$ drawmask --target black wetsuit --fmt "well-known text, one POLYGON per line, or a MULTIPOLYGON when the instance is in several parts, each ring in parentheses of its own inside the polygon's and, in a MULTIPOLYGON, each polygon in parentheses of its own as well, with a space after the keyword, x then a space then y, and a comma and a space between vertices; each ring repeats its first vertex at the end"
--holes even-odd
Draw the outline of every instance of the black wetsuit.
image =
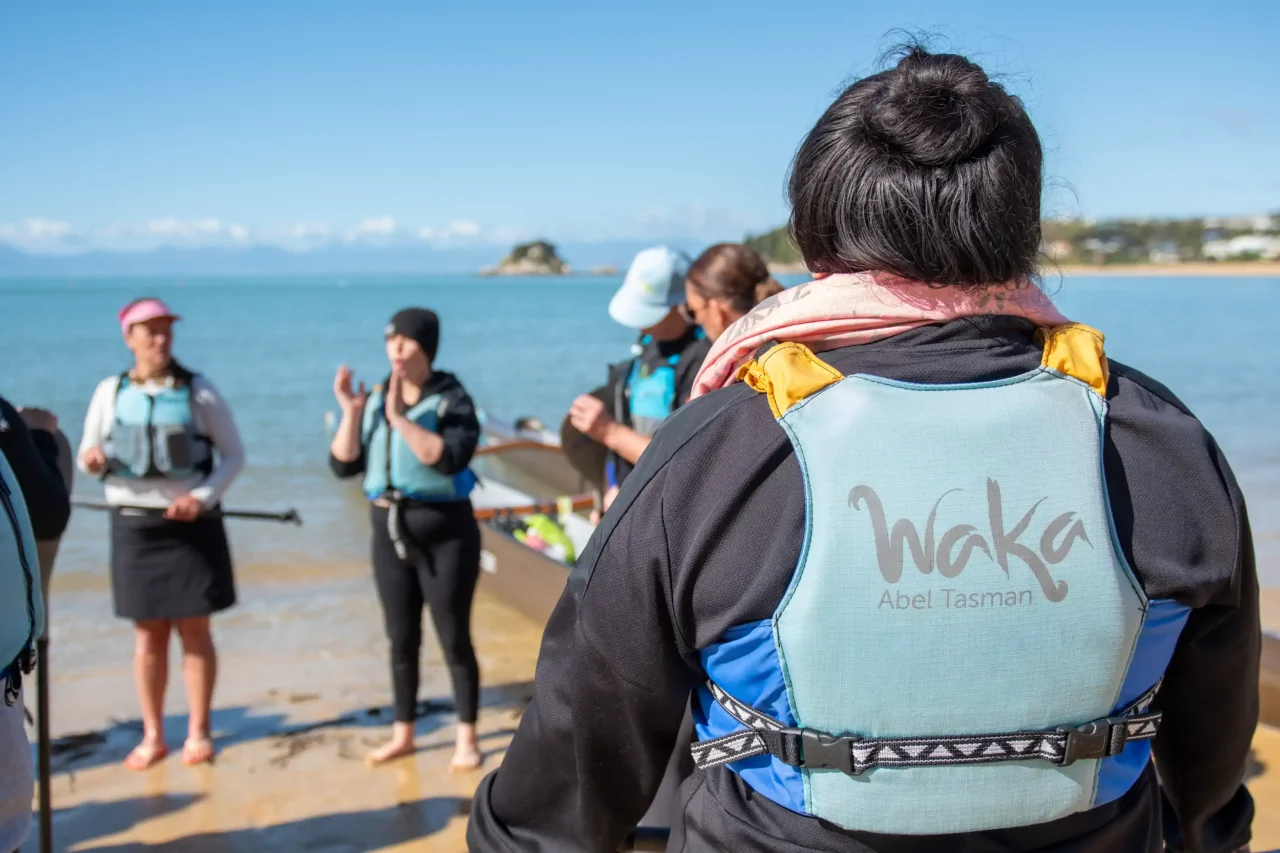
MULTIPOLYGON (((450 673, 460 723, 475 723, 478 709, 479 672, 470 632, 472 602, 479 571, 480 535, 469 498, 451 501, 405 501, 402 507, 401 528, 413 551, 403 560, 397 554, 388 532, 387 509, 371 504, 373 571, 390 647, 395 719, 400 722, 414 721, 419 683, 423 604, 428 606, 450 673)), ((454 476, 468 467, 479 441, 480 429, 473 401, 452 373, 434 372, 422 391, 423 396, 441 394, 445 399, 444 412, 437 427, 444 444, 443 455, 432 467, 445 476, 454 476)), ((362 446, 360 457, 349 463, 330 458, 331 469, 340 477, 353 477, 365 472, 367 452, 362 446)))
MULTIPOLYGON (((659 782, 692 691, 705 677, 698 655, 729 627, 772 618, 799 562, 805 519, 802 474, 790 442, 761 395, 740 384, 690 402, 662 427, 580 559, 545 632, 536 675, 536 692, 500 769, 484 779, 474 798, 468 843, 478 853, 615 850, 647 806, 659 782)), ((952 836, 886 836, 855 832, 789 810, 756 793, 724 766, 694 773, 686 782, 669 849, 685 851, 828 851, 842 853, 969 853, 1031 850, 1058 853, 1161 853, 1163 833, 1173 851, 1228 853, 1248 841, 1254 804, 1242 783, 1258 711, 1260 632, 1255 562, 1245 503, 1228 464, 1210 435, 1167 388, 1128 367, 1112 363, 1104 462, 1118 542, 1149 597, 1174 599, 1192 608, 1156 703, 1165 715, 1153 748, 1164 791, 1151 765, 1125 795, 1106 805, 1046 824, 952 836)), ((1028 322, 1003 317, 960 320, 822 354, 838 370, 922 383, 957 383, 1013 377, 1038 367, 1043 353, 1028 322)))

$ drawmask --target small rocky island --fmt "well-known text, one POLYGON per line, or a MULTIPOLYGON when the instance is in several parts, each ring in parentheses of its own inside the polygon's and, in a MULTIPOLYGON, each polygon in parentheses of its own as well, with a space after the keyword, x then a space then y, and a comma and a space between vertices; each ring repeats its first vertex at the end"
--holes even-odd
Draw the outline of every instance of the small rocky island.
POLYGON ((538 240, 533 242, 516 245, 508 255, 498 265, 484 268, 480 271, 481 275, 489 276, 508 275, 569 275, 572 269, 558 256, 555 245, 545 240, 538 240))

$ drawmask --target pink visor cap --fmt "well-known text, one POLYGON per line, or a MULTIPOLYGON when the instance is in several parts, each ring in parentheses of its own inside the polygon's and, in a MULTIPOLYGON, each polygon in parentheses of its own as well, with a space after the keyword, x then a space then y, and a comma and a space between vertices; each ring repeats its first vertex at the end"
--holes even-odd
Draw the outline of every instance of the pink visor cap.
POLYGON ((130 327, 135 324, 159 318, 168 318, 175 321, 180 320, 180 316, 172 312, 161 300, 153 298, 146 298, 133 303, 127 306, 118 313, 118 319, 121 325, 122 333, 127 336, 130 327))

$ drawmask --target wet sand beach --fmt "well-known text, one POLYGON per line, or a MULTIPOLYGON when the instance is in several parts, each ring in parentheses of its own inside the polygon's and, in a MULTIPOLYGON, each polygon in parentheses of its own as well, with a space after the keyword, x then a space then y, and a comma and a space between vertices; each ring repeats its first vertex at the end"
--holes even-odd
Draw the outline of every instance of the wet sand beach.
MULTIPOLYGON (((484 769, 455 776, 445 772, 452 749, 452 709, 447 674, 433 636, 426 631, 417 755, 377 768, 367 768, 362 757, 389 733, 389 682, 380 615, 371 584, 362 567, 333 567, 301 573, 266 566, 251 572, 255 582, 241 585, 241 606, 214 620, 222 668, 212 724, 219 753, 213 766, 186 768, 178 757, 186 722, 177 647, 173 648, 166 726, 170 757, 148 773, 129 773, 120 764, 140 734, 130 671, 132 636, 127 624, 59 618, 59 611, 74 613, 92 599, 109 608, 106 592, 81 579, 66 585, 54 580, 51 655, 54 754, 55 851, 101 850, 115 853, 292 850, 327 851, 462 851, 470 796, 483 774, 496 765, 532 692, 531 681, 541 628, 483 594, 475 608, 477 650, 484 680, 480 732, 484 769)), ((34 833, 22 853, 38 850, 34 833)))
MULTIPOLYGON (((87 609, 110 607, 104 579, 73 575, 54 579, 51 660, 53 691, 55 850, 117 853, 294 850, 345 853, 359 851, 463 851, 470 797, 484 773, 498 764, 529 698, 541 627, 483 593, 475 609, 476 639, 484 683, 480 729, 485 765, 479 772, 449 776, 452 718, 446 672, 433 636, 426 632, 417 755, 379 768, 367 768, 362 756, 387 735, 389 686, 380 615, 365 567, 339 564, 298 570, 283 566, 256 566, 242 573, 241 605, 214 621, 222 656, 220 682, 213 722, 219 753, 213 766, 185 768, 177 755, 186 727, 177 648, 173 652, 166 729, 172 755, 158 767, 142 774, 126 771, 120 764, 140 733, 130 672, 132 639, 128 624, 76 617, 87 609)), ((1254 851, 1280 848, 1280 729, 1259 729, 1249 783, 1258 802, 1254 851)), ((1280 628, 1280 588, 1263 591, 1264 621, 1280 628)), ((38 850, 34 834, 21 853, 38 850)))

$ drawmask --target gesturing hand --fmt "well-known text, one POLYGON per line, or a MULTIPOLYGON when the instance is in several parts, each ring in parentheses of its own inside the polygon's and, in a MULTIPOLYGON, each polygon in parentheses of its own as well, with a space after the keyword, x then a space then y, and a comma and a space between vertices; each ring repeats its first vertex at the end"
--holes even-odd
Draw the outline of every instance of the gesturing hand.
POLYGON ((352 387, 353 372, 345 364, 338 369, 334 382, 334 395, 344 413, 362 413, 369 396, 364 383, 360 382, 356 391, 352 387))
POLYGON ((384 403, 385 415, 389 424, 395 426, 404 416, 406 409, 401 391, 401 379, 399 375, 393 372, 390 377, 387 388, 384 403))

